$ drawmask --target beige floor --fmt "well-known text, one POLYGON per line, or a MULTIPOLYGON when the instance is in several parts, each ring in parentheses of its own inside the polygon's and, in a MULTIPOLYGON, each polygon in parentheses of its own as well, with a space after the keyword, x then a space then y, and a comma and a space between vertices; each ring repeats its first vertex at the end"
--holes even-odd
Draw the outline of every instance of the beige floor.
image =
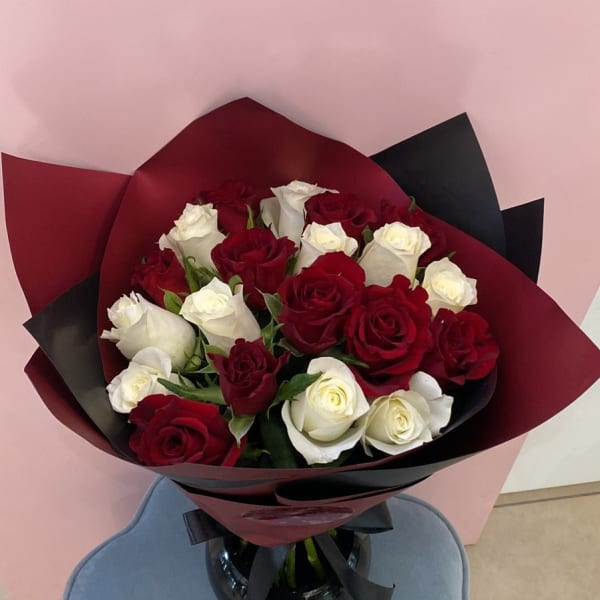
POLYGON ((600 483, 596 483, 505 495, 500 496, 479 542, 467 548, 471 569, 471 600, 600 600, 600 483))

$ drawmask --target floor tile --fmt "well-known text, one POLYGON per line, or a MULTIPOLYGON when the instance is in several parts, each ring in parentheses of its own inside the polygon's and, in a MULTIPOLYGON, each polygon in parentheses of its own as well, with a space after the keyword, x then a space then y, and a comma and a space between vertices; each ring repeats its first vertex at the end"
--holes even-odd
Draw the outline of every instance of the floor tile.
POLYGON ((467 548, 471 569, 471 600, 597 600, 600 596, 600 495, 584 495, 568 498, 499 506, 494 509, 479 542, 467 548))

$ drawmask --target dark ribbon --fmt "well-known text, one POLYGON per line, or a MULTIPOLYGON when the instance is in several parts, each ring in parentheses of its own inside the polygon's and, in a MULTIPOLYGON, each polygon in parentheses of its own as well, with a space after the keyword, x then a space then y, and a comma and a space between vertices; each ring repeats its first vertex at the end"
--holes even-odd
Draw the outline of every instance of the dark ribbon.
MULTIPOLYGON (((333 540, 326 532, 314 537, 321 551, 339 580, 347 596, 352 599, 391 600, 394 588, 390 588, 373 583, 352 569, 333 540)), ((247 594, 248 600, 265 600, 275 578, 292 546, 290 543, 273 547, 259 547, 250 570, 247 594)), ((234 535, 201 509, 186 512, 183 516, 190 540, 193 545, 205 542, 215 538, 234 535)), ((374 534, 384 532, 393 529, 392 520, 386 502, 365 511, 350 521, 340 527, 356 532, 374 534)))

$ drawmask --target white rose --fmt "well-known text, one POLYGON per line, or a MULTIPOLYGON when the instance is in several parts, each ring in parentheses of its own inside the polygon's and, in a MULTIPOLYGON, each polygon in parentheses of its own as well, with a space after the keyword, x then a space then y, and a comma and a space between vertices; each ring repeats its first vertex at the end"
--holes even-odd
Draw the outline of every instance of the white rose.
POLYGON ((185 319, 198 326, 210 343, 226 351, 230 350, 236 339, 240 338, 250 341, 258 339, 261 335, 260 327, 251 311, 244 302, 242 286, 238 286, 237 292, 233 294, 229 286, 216 278, 213 278, 210 283, 193 293, 187 296, 181 308, 180 313, 185 319))
POLYGON ((301 248, 293 271, 297 273, 303 268, 310 266, 320 255, 331 252, 343 252, 348 256, 352 256, 358 247, 358 243, 354 238, 347 236, 341 224, 338 222, 324 225, 316 223, 312 223, 306 226, 301 238, 301 248))
POLYGON ((431 247, 430 238, 418 227, 411 227, 399 222, 385 224, 374 232, 373 240, 366 245, 358 262, 366 273, 366 285, 376 284, 384 287, 390 285, 395 275, 404 275, 412 282, 415 277, 419 257, 431 247))
POLYGON ((309 464, 326 464, 338 458, 341 452, 355 446, 362 436, 364 427, 359 426, 358 419, 369 410, 368 402, 349 368, 341 361, 328 357, 310 360, 307 370, 308 374, 322 372, 322 376, 294 399, 286 401, 282 408, 282 416, 291 443, 309 464))
POLYGON ((266 226, 271 228, 278 237, 286 236, 299 246, 301 234, 305 225, 304 204, 310 197, 328 191, 332 192, 336 190, 329 190, 316 185, 294 180, 286 186, 282 186, 270 189, 276 197, 266 199, 261 202, 261 216, 266 226))
POLYGON ((364 430, 362 441, 366 453, 371 456, 370 445, 389 455, 396 455, 428 442, 440 434, 440 429, 449 423, 453 400, 451 396, 444 395, 436 380, 425 372, 416 372, 409 381, 409 390, 398 390, 388 395, 377 398, 372 404, 367 414, 360 420, 364 430))
POLYGON ((170 358, 174 367, 180 369, 184 367, 194 348, 196 340, 196 334, 192 326, 179 316, 168 311, 146 300, 140 295, 133 292, 128 296, 124 295, 108 309, 108 316, 114 327, 101 333, 101 338, 116 342, 117 347, 126 358, 132 359, 135 354, 146 347, 153 346, 165 352, 170 358))
POLYGON ((446 308, 458 314, 465 306, 475 304, 477 300, 476 280, 465 276, 459 267, 446 258, 442 259, 431 263, 426 267, 422 286, 427 290, 428 298, 427 302, 431 308, 434 316, 440 308, 446 308))
POLYGON ((133 410, 144 397, 154 394, 171 394, 168 390, 158 383, 158 378, 167 379, 179 384, 179 379, 177 375, 171 373, 171 361, 168 355, 156 347, 148 347, 135 354, 128 367, 120 373, 108 384, 107 389, 111 405, 116 412, 127 414, 133 410))
POLYGON ((168 233, 161 236, 158 243, 161 250, 167 248, 173 250, 181 263, 184 257, 192 256, 195 260, 194 266, 202 266, 215 267, 211 257, 211 250, 226 238, 217 228, 217 210, 213 208, 212 204, 192 204, 188 203, 180 217, 174 221, 174 226, 168 233))

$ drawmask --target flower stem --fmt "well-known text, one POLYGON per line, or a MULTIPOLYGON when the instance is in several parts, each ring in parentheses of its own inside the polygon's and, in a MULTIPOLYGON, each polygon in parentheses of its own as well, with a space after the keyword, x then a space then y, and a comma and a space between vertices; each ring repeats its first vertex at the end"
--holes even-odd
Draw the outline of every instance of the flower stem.
POLYGON ((286 558, 284 569, 288 587, 294 590, 297 586, 296 577, 296 545, 294 544, 288 554, 286 558))
POLYGON ((321 561, 318 555, 316 547, 312 538, 308 538, 303 541, 306 550, 307 556, 308 561, 321 581, 325 579, 325 572, 321 561))

